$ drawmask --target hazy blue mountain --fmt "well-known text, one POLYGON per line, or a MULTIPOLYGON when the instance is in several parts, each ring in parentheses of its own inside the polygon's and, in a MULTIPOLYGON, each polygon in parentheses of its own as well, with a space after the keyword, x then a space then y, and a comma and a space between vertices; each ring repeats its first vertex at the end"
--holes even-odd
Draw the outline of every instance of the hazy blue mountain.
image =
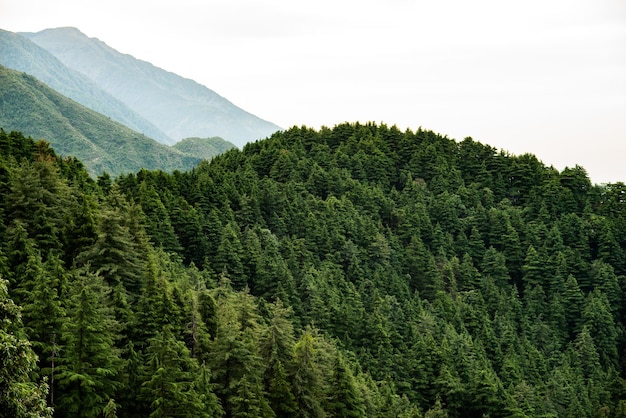
POLYGON ((8 31, 0 30, 0 65, 32 75, 60 93, 91 109, 109 117, 149 137, 166 144, 173 144, 174 140, 169 137, 150 122, 132 110, 122 102, 106 92, 93 81, 81 73, 69 68, 51 53, 23 36, 8 31))
POLYGON ((267 137, 281 128, 243 110, 208 88, 193 81, 156 67, 149 63, 119 52, 95 38, 90 38, 75 28, 58 28, 44 30, 40 32, 22 34, 52 53, 66 65, 82 73, 94 81, 106 91, 123 102, 175 140, 190 137, 221 137, 240 147, 248 142, 267 137))
POLYGON ((200 162, 201 158, 188 155, 145 136, 60 94, 32 76, 23 72, 19 72, 0 66, 0 127, 7 131, 16 130, 34 138, 47 140, 58 153, 64 156, 74 156, 81 160, 92 175, 97 175, 105 171, 113 175, 138 171, 142 168, 153 169, 161 169, 166 171, 191 169, 200 162))

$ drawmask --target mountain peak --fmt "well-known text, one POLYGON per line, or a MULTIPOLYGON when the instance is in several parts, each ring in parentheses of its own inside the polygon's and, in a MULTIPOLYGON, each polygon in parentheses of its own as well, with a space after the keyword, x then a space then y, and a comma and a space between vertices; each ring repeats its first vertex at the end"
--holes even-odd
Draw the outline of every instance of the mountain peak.
MULTIPOLYGON (((21 35, 16 33, 0 30, 0 64, 12 69, 30 74, 62 94, 91 109, 107 116, 162 143, 173 144, 174 140, 120 101, 105 91, 91 79, 65 65, 49 51, 41 47, 28 38, 37 34, 21 35)), ((48 31, 55 31, 57 35, 61 33, 63 38, 71 38, 75 39, 74 45, 90 43, 90 39, 75 28, 57 28, 48 31)))
POLYGON ((58 36, 78 38, 91 39, 85 34, 76 27, 68 26, 64 26, 66 27, 49 28, 42 30, 38 32, 21 32, 18 34, 31 38, 34 36, 58 36))
POLYGON ((176 141, 184 138, 195 137, 205 138, 218 136, 240 147, 251 141, 255 141, 269 136, 281 128, 238 107, 212 90, 192 80, 184 78, 129 55, 117 51, 96 38, 89 38, 76 28, 66 27, 44 30, 34 34, 23 34, 35 43, 53 54, 68 67, 90 78, 108 93, 118 99, 135 112, 153 124, 168 136, 176 141))

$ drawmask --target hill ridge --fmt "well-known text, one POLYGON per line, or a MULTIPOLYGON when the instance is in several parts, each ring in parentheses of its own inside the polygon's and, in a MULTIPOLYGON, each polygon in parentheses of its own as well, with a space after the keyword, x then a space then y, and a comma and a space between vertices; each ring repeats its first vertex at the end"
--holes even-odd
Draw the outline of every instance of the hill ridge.
POLYGON ((25 72, 32 75, 65 96, 95 111, 111 118, 162 143, 173 145, 174 141, 150 122, 132 110, 116 98, 103 90, 93 81, 81 73, 68 67, 48 51, 21 35, 0 29, 0 64, 12 69, 25 72))
POLYGON ((71 155, 83 161, 90 174, 97 175, 104 171, 114 175, 126 172, 134 172, 142 168, 170 170, 177 169, 189 169, 196 165, 201 159, 183 153, 153 140, 62 95, 31 75, 0 66, 0 126, 8 131, 21 131, 30 136, 44 139, 52 144, 58 153, 67 156, 71 155))
POLYGON ((85 75, 94 81, 106 91, 121 101, 177 141, 189 137, 208 137, 219 136, 240 147, 251 141, 261 139, 280 129, 278 126, 262 119, 240 108, 211 89, 191 79, 183 77, 128 54, 117 51, 98 38, 90 38, 78 29, 70 27, 48 29, 35 33, 25 33, 21 34, 38 45, 48 50, 67 66, 85 75))

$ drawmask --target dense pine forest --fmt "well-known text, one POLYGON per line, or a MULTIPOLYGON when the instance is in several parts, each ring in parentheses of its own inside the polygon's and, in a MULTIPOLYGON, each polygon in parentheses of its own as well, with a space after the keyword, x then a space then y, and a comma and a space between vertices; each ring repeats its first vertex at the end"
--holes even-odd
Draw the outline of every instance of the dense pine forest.
POLYGON ((113 178, 105 173, 92 179, 78 160, 57 155, 46 142, 33 140, 17 132, 0 133, 0 417, 626 417, 625 359, 626 186, 622 184, 593 185, 582 166, 556 171, 530 154, 515 156, 467 138, 459 142, 426 130, 405 131, 383 125, 355 123, 317 130, 295 127, 206 161, 189 172, 142 171, 113 178))

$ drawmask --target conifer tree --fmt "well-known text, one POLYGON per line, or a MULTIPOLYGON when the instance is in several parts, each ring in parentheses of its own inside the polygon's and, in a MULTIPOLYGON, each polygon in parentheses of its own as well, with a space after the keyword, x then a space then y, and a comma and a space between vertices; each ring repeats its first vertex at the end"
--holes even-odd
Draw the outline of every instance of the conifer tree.
POLYGON ((260 353, 263 358, 266 368, 263 378, 264 386, 269 405, 277 416, 290 416, 297 413, 297 405, 288 379, 285 365, 289 366, 291 362, 295 340, 293 326, 290 321, 292 310, 283 306, 282 301, 279 299, 269 307, 270 313, 270 323, 260 341, 260 353))
POLYGON ((587 296, 582 312, 581 323, 584 329, 586 327, 596 346, 600 359, 600 363, 605 370, 614 367, 618 367, 618 346, 617 341, 619 336, 619 332, 615 325, 607 297, 601 292, 597 290, 587 296))
POLYGON ((144 348, 148 340, 153 337, 167 325, 174 327, 176 333, 182 335, 183 323, 181 312, 181 307, 177 305, 174 299, 172 286, 168 280, 167 265, 170 261, 169 256, 161 250, 155 250, 149 254, 140 297, 136 306, 135 322, 131 331, 136 347, 144 348))
MULTIPOLYGON (((26 271, 28 267, 28 261, 37 256, 41 259, 35 240, 30 237, 25 225, 22 221, 16 220, 10 224, 7 233, 7 264, 9 274, 8 279, 12 287, 18 287, 24 278, 29 276, 26 271)), ((20 303, 19 294, 16 301, 20 303)))
POLYGON ((201 363, 194 384, 194 388, 204 405, 204 410, 209 417, 220 417, 224 415, 224 411, 216 394, 214 393, 215 385, 211 383, 211 373, 207 363, 201 363))
POLYGON ((293 368, 291 372, 293 384, 293 391, 298 407, 298 417, 311 418, 325 417, 326 415, 322 405, 324 404, 323 395, 324 391, 321 371, 316 361, 316 356, 315 339, 312 330, 306 329, 298 340, 294 348, 294 355, 293 368))
POLYGON ((176 340, 175 336, 172 332, 171 326, 165 326, 162 331, 150 339, 146 350, 147 366, 144 371, 145 377, 139 396, 145 403, 149 405, 150 417, 163 418, 172 416, 183 417, 211 417, 216 416, 216 410, 209 410, 204 402, 205 398, 209 393, 197 393, 195 383, 199 369, 197 362, 191 358, 184 342, 176 340))
POLYGON ((0 279, 0 418, 43 418, 52 416, 52 410, 46 406, 46 398, 48 391, 48 386, 45 382, 39 383, 31 381, 32 374, 36 369, 37 356, 32 350, 29 342, 24 336, 21 326, 21 317, 19 307, 9 298, 6 280, 0 279))
POLYGON ((118 339, 117 329, 118 325, 111 307, 109 298, 110 290, 100 276, 84 269, 73 272, 73 281, 68 291, 67 320, 64 324, 60 337, 64 348, 60 353, 54 379, 58 383, 55 389, 55 407, 61 416, 89 417, 101 414, 109 401, 113 398, 120 385, 119 374, 123 366, 118 349, 115 344, 118 339))
POLYGON ((490 247, 486 252, 481 264, 483 276, 487 276, 491 277, 496 285, 502 289, 505 289, 509 282, 510 278, 506 264, 506 260, 504 255, 493 247, 490 247))
POLYGON ((44 265, 39 254, 29 257, 27 269, 27 276, 14 291, 21 296, 25 329, 39 358, 39 365, 43 376, 52 373, 51 369, 57 349, 57 336, 61 334, 66 319, 66 310, 62 303, 67 296, 67 273, 60 265, 61 261, 52 254, 44 265))
POLYGON ((331 379, 329 383, 329 397, 326 410, 330 416, 337 417, 361 417, 365 416, 364 401, 349 366, 338 350, 337 351, 331 379))
POLYGON ((127 417, 129 418, 148 415, 149 407, 139 396, 144 377, 145 377, 143 369, 144 365, 144 360, 141 352, 136 351, 133 341, 131 341, 123 348, 124 367, 121 373, 121 380, 123 387, 119 392, 118 400, 121 406, 120 411, 120 417, 127 417))
POLYGON ((48 159, 31 163, 24 162, 13 174, 10 183, 10 192, 6 198, 6 206, 8 222, 15 221, 22 222, 31 238, 37 239, 39 248, 43 251, 44 258, 48 251, 58 251, 60 247, 63 224, 67 210, 71 203, 69 187, 59 176, 57 167, 48 159))
POLYGON ((146 231, 156 245, 163 248, 167 252, 171 252, 180 253, 183 249, 178 240, 171 222, 169 213, 153 185, 148 185, 145 180, 140 184, 139 191, 139 199, 142 210, 146 216, 146 231))
POLYGON ((97 213, 99 209, 96 200, 95 196, 85 193, 81 193, 78 198, 78 203, 70 208, 70 213, 68 216, 63 242, 64 250, 65 255, 63 259, 66 266, 72 266, 77 256, 85 249, 93 245, 98 237, 97 213))
POLYGON ((527 254, 522 269, 523 274, 522 281, 525 289, 529 289, 538 286, 543 286, 546 280, 548 275, 545 269, 547 264, 546 260, 542 258, 537 250, 531 244, 527 250, 527 254))
POLYGON ((225 272, 232 281, 234 289, 241 290, 247 285, 247 278, 245 275, 242 261, 243 257, 243 247, 240 240, 238 226, 233 222, 229 222, 225 227, 216 254, 215 261, 212 266, 215 271, 219 274, 225 272))
POLYGON ((100 215, 98 237, 93 246, 86 248, 76 259, 77 266, 84 266, 89 265, 92 271, 102 276, 106 283, 113 288, 121 284, 131 297, 136 297, 139 293, 141 272, 143 267, 132 235, 123 218, 124 214, 116 209, 102 209, 100 215))
POLYGON ((584 296, 579 287, 576 278, 570 274, 565 283, 565 292, 563 296, 564 302, 568 308, 566 311, 566 321, 568 328, 568 333, 571 339, 580 331, 581 325, 581 316, 584 303, 584 296))
POLYGON ((227 282, 223 281, 214 292, 214 298, 217 304, 216 315, 216 333, 209 354, 209 363, 214 381, 217 385, 216 392, 227 415, 231 415, 235 413, 254 415, 254 411, 262 411, 264 416, 271 416, 271 409, 263 393, 263 380, 264 367, 259 351, 258 337, 263 334, 260 329, 259 317, 255 303, 252 297, 246 292, 237 293, 232 290, 227 282), (252 398, 247 399, 244 394, 252 398))

